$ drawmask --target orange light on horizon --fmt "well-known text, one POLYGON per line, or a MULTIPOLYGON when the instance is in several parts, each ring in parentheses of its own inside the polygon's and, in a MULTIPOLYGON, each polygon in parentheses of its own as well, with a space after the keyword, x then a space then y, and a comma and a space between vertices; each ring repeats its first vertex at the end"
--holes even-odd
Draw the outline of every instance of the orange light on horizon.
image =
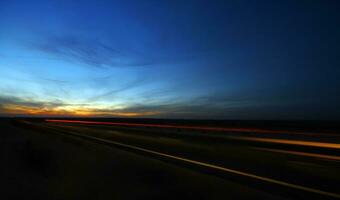
POLYGON ((107 111, 103 109, 90 108, 77 106, 69 106, 51 107, 53 108, 47 107, 42 108, 11 104, 5 104, 2 108, 5 113, 11 115, 20 115, 43 116, 59 116, 82 117, 116 117, 114 116, 121 117, 138 117, 154 115, 160 114, 162 112, 125 112, 121 110, 109 110, 107 111))

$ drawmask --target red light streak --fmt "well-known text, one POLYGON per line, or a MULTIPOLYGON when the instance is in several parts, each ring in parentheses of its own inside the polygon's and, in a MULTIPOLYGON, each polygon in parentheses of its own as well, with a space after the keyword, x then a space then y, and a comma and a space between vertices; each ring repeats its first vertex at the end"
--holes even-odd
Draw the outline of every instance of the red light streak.
MULTIPOLYGON (((98 122, 94 121, 76 120, 65 120, 49 119, 44 120, 47 122, 74 123, 83 124, 106 125, 126 126, 143 127, 149 127, 168 128, 189 129, 193 130, 210 131, 227 132, 225 131, 234 132, 240 132, 267 133, 288 133, 297 134, 312 135, 310 134, 301 132, 291 131, 267 130, 263 129, 243 128, 235 128, 213 127, 193 126, 177 125, 173 125, 151 124, 132 123, 120 122, 98 122)), ((313 133, 314 136, 317 133, 313 133)))

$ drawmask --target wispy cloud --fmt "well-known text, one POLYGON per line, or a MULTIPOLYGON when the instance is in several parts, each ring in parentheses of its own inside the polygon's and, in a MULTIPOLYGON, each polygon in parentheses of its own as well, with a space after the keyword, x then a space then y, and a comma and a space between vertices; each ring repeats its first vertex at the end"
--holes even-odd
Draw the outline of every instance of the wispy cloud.
MULTIPOLYGON (((261 96, 262 92, 257 92, 247 97, 235 94, 231 95, 221 94, 210 94, 181 99, 164 99, 161 101, 141 101, 131 102, 124 105, 120 105, 95 103, 89 101, 82 103, 62 101, 57 99, 46 101, 20 97, 0 95, 0 114, 7 116, 69 116, 92 117, 145 117, 168 118, 220 119, 306 119, 306 114, 311 117, 307 119, 312 119, 320 117, 321 113, 315 110, 315 103, 311 102, 307 104, 302 104, 298 102, 283 103, 272 99, 266 101, 261 96), (287 109, 295 111, 287 113, 287 109)), ((116 90, 92 98, 98 99, 113 95, 114 92, 119 93, 134 87, 139 82, 132 82, 131 84, 116 90)), ((331 111, 323 117, 338 116, 337 112, 332 112, 338 108, 331 105, 324 105, 322 109, 331 111)), ((148 94, 158 94, 162 95, 161 91, 154 91, 148 94)))
MULTIPOLYGON (((140 87, 149 82, 149 80, 145 78, 140 78, 126 84, 114 89, 110 89, 100 94, 93 96, 86 101, 91 102, 108 98, 113 98, 118 95, 126 91, 136 88, 140 87)), ((102 81, 97 79, 98 83, 102 81)), ((105 80, 108 77, 104 77, 105 80)))
POLYGON ((45 53, 52 57, 59 58, 66 61, 71 62, 76 62, 86 64, 90 66, 102 68, 105 67, 130 67, 145 66, 152 65, 160 61, 156 59, 149 56, 143 55, 134 51, 130 49, 123 49, 96 39, 81 38, 80 36, 76 36, 78 37, 67 35, 62 36, 50 36, 44 37, 38 42, 29 45, 29 47, 45 53))
POLYGON ((85 103, 66 103, 58 100, 50 101, 40 101, 10 96, 0 96, 0 115, 5 116, 74 116, 91 117, 89 116, 100 117, 125 116, 125 117, 146 116, 153 115, 159 113, 159 111, 155 111, 133 112, 128 110, 122 109, 118 109, 111 107, 104 107, 101 105, 96 105, 85 103))
POLYGON ((52 110, 55 108, 66 105, 63 102, 56 100, 52 102, 36 101, 35 101, 31 99, 22 98, 11 96, 0 96, 0 112, 5 115, 17 115, 26 114, 28 115, 33 114, 37 114, 42 113, 46 111, 52 110))
POLYGON ((160 117, 195 118, 201 118, 209 116, 209 113, 218 117, 222 115, 226 108, 219 106, 213 106, 212 102, 203 101, 198 98, 191 101, 154 103, 155 104, 141 104, 135 103, 122 108, 117 108, 110 106, 106 106, 87 103, 82 104, 78 103, 66 103, 58 100, 50 101, 40 101, 10 96, 0 96, 0 112, 6 115, 11 115, 18 116, 22 115, 39 116, 94 116, 109 117, 118 116, 133 117, 140 116, 144 117, 148 116, 153 117, 160 117))
POLYGON ((8 76, 5 78, 10 78, 10 79, 22 82, 35 83, 44 84, 48 83, 47 84, 53 83, 51 84, 65 84, 69 83, 69 81, 54 79, 38 77, 30 78, 32 79, 28 78, 22 78, 8 77, 8 76))

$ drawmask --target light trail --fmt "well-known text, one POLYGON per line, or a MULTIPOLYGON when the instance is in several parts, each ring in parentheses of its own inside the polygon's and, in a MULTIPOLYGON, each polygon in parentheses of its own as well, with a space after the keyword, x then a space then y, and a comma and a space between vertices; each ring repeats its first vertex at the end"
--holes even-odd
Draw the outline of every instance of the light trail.
POLYGON ((292 145, 305 146, 318 147, 323 148, 340 149, 340 144, 338 143, 333 143, 315 142, 309 141, 295 140, 279 139, 265 138, 245 137, 239 136, 241 137, 235 136, 228 136, 228 138, 236 139, 239 140, 252 141, 268 143, 285 144, 292 145))
MULTIPOLYGON (((176 125, 172 125, 150 124, 145 124, 117 122, 98 122, 92 121, 70 120, 60 120, 48 119, 45 121, 50 122, 73 123, 81 124, 108 125, 128 126, 143 127, 148 127, 171 128, 178 128, 195 130, 216 131, 223 131, 246 132, 258 132, 263 133, 263 131, 269 132, 268 130, 252 129, 240 129, 230 128, 210 127, 188 126, 176 125)), ((247 141, 251 141, 268 143, 283 144, 289 145, 308 146, 322 148, 340 149, 340 144, 338 143, 315 142, 311 141, 295 140, 282 139, 266 138, 257 137, 235 136, 230 136, 226 135, 225 137, 231 139, 247 141)))
POLYGON ((109 144, 143 152, 155 155, 180 161, 217 170, 246 177, 259 180, 265 182, 278 185, 303 191, 326 196, 340 199, 340 194, 324 191, 317 189, 299 185, 294 184, 278 180, 257 175, 228 168, 208 163, 187 158, 181 157, 160 152, 152 150, 131 145, 113 141, 95 137, 87 135, 82 135, 77 133, 71 132, 67 133, 73 135, 80 137, 96 141, 103 143, 109 144))
POLYGON ((281 130, 283 131, 273 130, 260 129, 246 128, 233 128, 215 127, 195 126, 175 125, 153 124, 130 123, 124 122, 105 122, 78 120, 67 120, 49 119, 44 120, 47 122, 74 123, 83 124, 106 125, 129 126, 142 127, 156 127, 161 128, 186 129, 197 130, 206 131, 210 131, 227 132, 225 131, 234 132, 238 132, 259 133, 275 133, 279 134, 286 133, 295 134, 306 135, 310 136, 313 135, 333 135, 334 137, 334 134, 324 133, 308 133, 293 131, 281 130))
POLYGON ((309 157, 321 159, 325 159, 329 160, 340 161, 340 156, 335 156, 319 154, 311 153, 301 152, 297 151, 285 150, 273 149, 269 148, 265 148, 253 147, 253 149, 261 150, 265 151, 281 153, 295 155, 309 157))

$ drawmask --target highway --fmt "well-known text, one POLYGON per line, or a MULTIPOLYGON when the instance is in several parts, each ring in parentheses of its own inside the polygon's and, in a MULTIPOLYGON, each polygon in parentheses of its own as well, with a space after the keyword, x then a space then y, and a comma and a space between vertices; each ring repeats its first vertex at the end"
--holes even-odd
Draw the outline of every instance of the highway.
POLYGON ((340 199, 338 191, 340 181, 339 168, 339 137, 335 134, 319 134, 309 138, 306 133, 294 132, 284 132, 253 129, 223 129, 216 127, 203 127, 163 125, 149 124, 115 124, 80 121, 45 120, 43 121, 23 121, 12 123, 7 122, 6 130, 14 130, 18 134, 28 137, 38 145, 43 145, 59 161, 53 161, 69 172, 65 174, 64 170, 54 169, 53 185, 41 191, 54 191, 54 193, 46 192, 47 196, 55 193, 57 187, 60 196, 73 196, 77 199, 101 194, 103 198, 134 199, 164 198, 168 199, 179 198, 216 199, 340 199), (84 184, 84 180, 91 180, 92 184, 102 186, 98 188, 84 184), (60 184, 68 182, 68 190, 62 190, 60 184), (73 155, 67 163, 62 155, 73 155), (75 182, 71 185, 68 181, 75 182), (72 169, 73 174, 68 171, 72 169), (57 179, 63 177, 62 181, 57 179))

